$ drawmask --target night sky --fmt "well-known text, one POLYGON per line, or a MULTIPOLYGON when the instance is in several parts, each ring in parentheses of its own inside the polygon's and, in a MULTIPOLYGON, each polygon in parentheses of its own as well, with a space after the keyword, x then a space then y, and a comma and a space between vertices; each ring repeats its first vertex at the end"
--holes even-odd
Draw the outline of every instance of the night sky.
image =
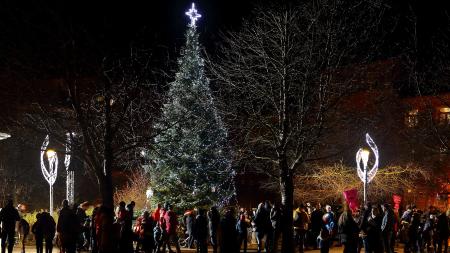
MULTIPOLYGON (((113 57, 127 55, 131 47, 147 48, 167 52, 173 62, 184 42, 183 34, 189 21, 184 13, 190 8, 192 0, 102 1, 88 0, 65 0, 61 1, 35 0, 26 1, 10 0, 1 0, 0 6, 0 92, 7 90, 19 79, 26 78, 46 80, 56 77, 60 74, 58 67, 66 62, 67 48, 76 48, 75 55, 77 54, 87 62, 99 63, 104 56, 113 57)), ((393 18, 399 21, 380 56, 388 58, 401 52, 402 46, 410 31, 407 26, 411 9, 417 18, 420 53, 425 58, 429 57, 434 38, 449 36, 440 30, 449 30, 449 9, 443 1, 395 0, 387 0, 389 11, 385 13, 387 22, 393 18)), ((202 17, 198 23, 202 43, 210 54, 214 55, 214 49, 220 42, 220 31, 238 29, 243 20, 251 14, 255 1, 245 0, 197 0, 196 4, 202 17)), ((0 104, 5 103, 5 92, 0 97, 0 104)), ((35 169, 35 161, 29 163, 30 169, 35 169)), ((29 152, 29 156, 34 156, 34 150, 29 152)), ((40 176, 40 171, 36 169, 36 176, 40 176)), ((257 2, 277 2, 261 0, 257 2)), ((17 160, 23 159, 18 156, 17 160)))
MULTIPOLYGON (((0 52, 9 59, 2 58, 2 62, 18 57, 27 57, 31 60, 38 60, 44 58, 59 58, 58 49, 71 43, 76 43, 77 47, 100 57, 126 51, 131 46, 153 47, 158 46, 167 47, 169 51, 176 51, 183 41, 183 34, 188 21, 184 13, 190 6, 192 0, 104 1, 73 0, 61 1, 47 1, 43 0, 25 1, 5 0, 0 2, 0 52)), ((256 1, 244 0, 197 0, 197 5, 200 12, 203 16, 198 23, 202 36, 202 40, 207 49, 214 48, 214 44, 221 43, 217 33, 222 30, 238 28, 243 18, 248 17, 256 1)), ((418 30, 425 48, 431 43, 430 38, 442 28, 449 24, 443 21, 448 13, 448 8, 443 1, 428 1, 406 0, 391 0, 386 2, 391 8, 386 15, 392 17, 400 17, 400 21, 394 37, 397 43, 405 34, 404 25, 408 11, 412 10, 417 14, 418 30)), ((274 3, 275 1, 257 1, 274 3)))

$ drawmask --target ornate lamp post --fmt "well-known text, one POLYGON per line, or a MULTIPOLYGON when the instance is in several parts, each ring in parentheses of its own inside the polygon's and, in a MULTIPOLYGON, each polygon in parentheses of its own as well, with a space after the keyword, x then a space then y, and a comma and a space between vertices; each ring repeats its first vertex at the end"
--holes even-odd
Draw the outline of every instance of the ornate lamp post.
POLYGON ((367 200, 368 184, 372 181, 376 174, 378 169, 379 160, 379 156, 378 149, 375 143, 368 133, 366 135, 366 142, 372 151, 375 157, 375 161, 371 169, 369 171, 367 168, 370 155, 370 151, 366 149, 361 148, 357 151, 356 155, 357 171, 359 177, 363 183, 364 191, 364 204, 366 204, 367 200), (361 161, 363 165, 363 169, 361 169, 361 161))
POLYGON ((11 135, 8 135, 10 134, 0 132, 0 140, 3 140, 11 137, 11 135))
POLYGON ((41 170, 45 179, 48 182, 50 190, 49 192, 50 196, 50 207, 49 211, 51 216, 53 213, 53 185, 55 182, 57 177, 58 161, 57 152, 51 149, 47 150, 47 147, 49 142, 49 138, 48 134, 45 138, 41 148, 41 170), (46 154, 47 155, 48 165, 48 169, 46 168, 44 160, 44 155, 46 154))

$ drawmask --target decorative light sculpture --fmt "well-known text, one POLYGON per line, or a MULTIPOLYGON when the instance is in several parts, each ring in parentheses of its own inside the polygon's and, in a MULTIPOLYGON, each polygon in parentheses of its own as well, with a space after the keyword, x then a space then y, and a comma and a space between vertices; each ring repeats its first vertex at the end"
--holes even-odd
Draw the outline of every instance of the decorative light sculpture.
POLYGON ((379 154, 378 149, 375 143, 368 133, 366 135, 366 142, 372 151, 375 157, 374 163, 371 169, 369 171, 367 167, 370 155, 370 151, 366 149, 361 148, 357 151, 356 156, 357 169, 357 173, 359 177, 363 183, 364 189, 364 203, 367 204, 367 198, 368 184, 372 181, 376 174, 378 169, 379 159, 379 154), (363 169, 361 169, 361 161, 363 165, 363 169))
POLYGON ((57 153, 53 150, 49 149, 47 151, 47 147, 49 143, 49 138, 48 134, 45 138, 41 148, 41 170, 43 174, 44 177, 48 183, 50 187, 50 207, 49 211, 51 216, 53 213, 53 185, 55 182, 57 177, 58 161, 57 153), (47 154, 48 164, 48 170, 46 167, 44 161, 44 155, 47 154))
POLYGON ((191 22, 190 26, 192 27, 196 27, 196 21, 200 18, 202 17, 198 12, 196 8, 195 7, 195 3, 192 3, 192 7, 185 14, 190 17, 191 22))
POLYGON ((11 137, 11 135, 9 134, 0 132, 0 140, 3 140, 11 137))
POLYGON ((66 136, 66 140, 65 149, 66 151, 64 163, 66 170, 67 175, 66 180, 66 198, 68 201, 70 205, 74 204, 74 171, 69 169, 70 164, 71 160, 71 134, 67 132, 66 136))

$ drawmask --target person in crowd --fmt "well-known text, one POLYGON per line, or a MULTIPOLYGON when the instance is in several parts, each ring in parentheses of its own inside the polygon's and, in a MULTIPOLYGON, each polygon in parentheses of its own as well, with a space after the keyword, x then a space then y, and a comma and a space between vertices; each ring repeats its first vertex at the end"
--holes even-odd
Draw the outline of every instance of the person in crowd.
POLYGON ((25 219, 21 218, 18 224, 17 230, 18 232, 20 242, 22 246, 22 253, 25 253, 25 245, 28 235, 30 231, 30 226, 28 222, 25 219))
POLYGON ((360 219, 359 227, 360 233, 360 238, 362 238, 363 248, 364 246, 365 253, 370 253, 371 251, 368 238, 369 223, 368 221, 372 214, 372 206, 370 202, 367 202, 364 207, 362 215, 360 219))
MULTIPOLYGON (((136 245, 135 252, 140 252, 140 251, 142 248, 142 236, 141 236, 143 232, 142 229, 142 224, 144 217, 144 212, 143 214, 137 217, 135 222, 133 225, 133 233, 136 238, 136 245)), ((152 232, 153 234, 153 231, 152 232)))
POLYGON ((411 219, 413 214, 412 207, 411 205, 407 205, 406 208, 406 209, 403 213, 401 217, 401 221, 405 221, 409 223, 411 222, 411 219))
POLYGON ((271 251, 273 253, 277 253, 278 251, 278 242, 281 235, 282 210, 281 209, 279 205, 280 204, 275 203, 272 207, 270 214, 270 218, 273 231, 273 235, 271 251))
POLYGON ((16 222, 20 220, 20 216, 18 211, 13 205, 12 199, 8 199, 6 206, 2 208, 0 212, 1 234, 1 245, 2 253, 5 253, 6 243, 8 246, 8 253, 12 253, 15 242, 15 232, 16 222))
POLYGON ((194 229, 196 217, 195 216, 195 212, 191 210, 187 210, 189 211, 186 211, 183 217, 183 222, 186 229, 187 235, 188 233, 187 248, 193 248, 194 238, 194 229))
MULTIPOLYGON (((262 244, 263 239, 267 232, 268 220, 270 223, 270 212, 269 214, 264 206, 264 203, 260 203, 257 210, 252 224, 256 234, 257 245, 258 253, 260 253, 262 250, 263 245, 262 244)), ((268 251, 268 246, 266 242, 266 251, 268 251)))
POLYGON ((53 240, 55 236, 56 230, 56 224, 52 216, 47 212, 43 212, 41 215, 41 220, 40 225, 42 230, 43 236, 43 238, 45 242, 45 253, 52 253, 53 249, 53 240))
POLYGON ((80 231, 80 225, 78 221, 77 217, 74 211, 69 208, 68 200, 63 200, 62 204, 62 208, 59 212, 59 215, 57 227, 57 231, 60 237, 61 245, 62 250, 67 253, 76 253, 76 243, 78 239, 78 235, 80 231))
POLYGON ((156 208, 155 209, 152 214, 152 217, 154 222, 159 222, 160 220, 160 216, 162 207, 161 203, 158 203, 156 208))
POLYGON ((207 253, 208 251, 207 236, 208 238, 208 221, 206 215, 206 210, 201 208, 199 210, 198 208, 198 213, 195 219, 194 236, 197 242, 197 253, 207 253))
POLYGON ((42 227, 42 215, 41 213, 37 213, 36 216, 36 220, 32 227, 32 233, 34 234, 36 249, 36 253, 43 253, 43 243, 44 235, 42 227))
POLYGON ((352 213, 348 205, 344 205, 344 209, 342 214, 340 216, 338 222, 338 232, 340 236, 340 240, 344 247, 343 253, 356 253, 357 251, 358 237, 359 229, 357 224, 353 218, 352 213))
POLYGON ((293 212, 293 216, 294 234, 296 243, 299 248, 299 252, 302 253, 304 252, 305 241, 306 233, 308 229, 308 225, 310 221, 309 217, 303 204, 299 204, 301 205, 293 212))
POLYGON ((120 201, 116 213, 116 225, 117 223, 120 229, 119 240, 119 251, 124 253, 128 253, 130 249, 129 248, 129 241, 131 241, 130 235, 131 230, 131 226, 129 229, 130 231, 128 231, 129 219, 130 214, 126 208, 126 204, 124 201, 120 201))
POLYGON ((95 218, 96 232, 97 237, 98 253, 113 253, 118 252, 118 244, 116 243, 120 237, 120 226, 116 223, 114 225, 114 214, 113 209, 103 205, 99 207, 99 208, 95 218))
POLYGON ((311 224, 310 228, 311 236, 310 244, 312 244, 314 250, 316 250, 318 245, 317 244, 317 237, 319 236, 322 226, 322 222, 323 224, 322 218, 324 214, 320 203, 317 203, 314 210, 312 211, 310 220, 311 224))
POLYGON ((368 218, 367 223, 368 223, 367 230, 367 243, 368 247, 367 251, 371 253, 382 253, 383 251, 383 247, 381 233, 381 227, 383 218, 381 212, 380 207, 378 206, 374 206, 373 205, 371 214, 368 218))
POLYGON ((85 223, 87 219, 86 211, 81 205, 75 204, 73 206, 73 210, 75 210, 75 212, 80 229, 79 237, 77 243, 77 249, 80 250, 86 249, 88 245, 86 230, 85 223))
POLYGON ((148 211, 145 211, 142 216, 141 222, 140 223, 139 238, 142 243, 142 250, 146 253, 151 253, 154 251, 155 247, 153 231, 153 228, 155 223, 153 219, 153 218, 148 211))
POLYGON ((234 211, 232 208, 228 208, 225 212, 224 217, 221 219, 220 224, 221 231, 220 236, 220 253, 235 253, 239 252, 239 246, 238 248, 236 225, 237 222, 234 215, 234 211))
POLYGON ((215 206, 212 206, 208 212, 207 214, 208 218, 208 224, 210 240, 213 249, 213 253, 217 253, 218 247, 218 231, 220 223, 221 217, 220 219, 220 214, 215 206))
POLYGON ((429 252, 431 252, 433 245, 434 240, 433 239, 435 236, 435 227, 436 219, 435 214, 425 214, 425 220, 422 231, 422 236, 421 234, 423 246, 422 244, 420 248, 425 249, 429 252))
POLYGON ((265 230, 265 238, 266 236, 265 242, 265 246, 266 252, 270 252, 271 247, 272 249, 273 241, 273 230, 270 218, 270 214, 272 207, 271 203, 267 200, 264 203, 264 207, 266 215, 267 213, 267 217, 265 220, 265 226, 264 224, 265 230))
POLYGON ((132 227, 134 216, 134 211, 135 203, 136 202, 132 201, 126 206, 126 211, 127 211, 125 219, 125 229, 124 234, 126 239, 125 240, 126 245, 125 243, 126 251, 124 252, 132 253, 134 252, 133 243, 134 239, 135 240, 133 232, 132 227))
POLYGON ((98 253, 97 237, 96 232, 96 216, 99 210, 99 208, 97 205, 93 210, 92 215, 90 221, 90 237, 91 253, 98 253))
POLYGON ((382 204, 383 215, 381 228, 382 240, 385 253, 394 253, 392 250, 393 247, 391 247, 392 239, 395 235, 394 234, 394 230, 395 220, 394 213, 390 205, 388 204, 384 204, 383 206, 382 204))
POLYGON ((156 223, 153 230, 153 235, 155 244, 155 248, 154 252, 157 253, 161 252, 161 248, 162 248, 164 243, 163 232, 164 228, 163 230, 162 223, 160 222, 156 222, 156 223))
POLYGON ((237 222, 236 227, 237 232, 238 236, 238 242, 239 248, 241 248, 243 243, 243 252, 246 253, 247 251, 247 246, 248 242, 247 240, 248 232, 247 232, 249 225, 246 219, 245 213, 241 213, 237 222))
POLYGON ((449 220, 447 214, 446 216, 446 212, 443 212, 438 216, 437 221, 436 227, 437 237, 437 253, 441 253, 442 251, 442 246, 444 246, 444 253, 447 253, 448 248, 449 228, 449 220))
POLYGON ((421 219, 420 218, 420 214, 416 212, 413 212, 411 216, 410 223, 410 224, 407 231, 407 240, 405 246, 405 251, 407 252, 411 252, 415 253, 419 252, 420 247, 419 244, 419 235, 420 223, 421 219))
MULTIPOLYGON (((167 237, 166 244, 169 250, 169 252, 172 252, 171 247, 171 243, 175 244, 176 252, 180 253, 180 247, 178 239, 177 230, 179 224, 178 223, 178 219, 176 214, 173 210, 173 206, 169 204, 166 212, 164 216, 164 218, 166 226, 166 231, 167 237)), ((165 248, 164 246, 164 250, 165 252, 165 248)))
POLYGON ((329 253, 329 249, 331 245, 334 236, 335 226, 334 216, 331 211, 325 213, 322 218, 321 230, 320 231, 318 238, 320 250, 321 253, 329 253))

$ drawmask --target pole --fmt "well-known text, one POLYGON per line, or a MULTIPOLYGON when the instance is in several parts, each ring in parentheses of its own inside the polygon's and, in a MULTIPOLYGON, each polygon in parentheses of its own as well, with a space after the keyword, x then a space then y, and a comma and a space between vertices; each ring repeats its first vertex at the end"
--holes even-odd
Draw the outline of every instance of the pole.
POLYGON ((363 185, 364 189, 364 204, 367 204, 367 193, 368 189, 367 188, 368 184, 367 165, 367 161, 365 160, 363 161, 364 171, 364 181, 363 185))
POLYGON ((53 214, 53 185, 50 185, 50 210, 49 210, 51 217, 53 214))

